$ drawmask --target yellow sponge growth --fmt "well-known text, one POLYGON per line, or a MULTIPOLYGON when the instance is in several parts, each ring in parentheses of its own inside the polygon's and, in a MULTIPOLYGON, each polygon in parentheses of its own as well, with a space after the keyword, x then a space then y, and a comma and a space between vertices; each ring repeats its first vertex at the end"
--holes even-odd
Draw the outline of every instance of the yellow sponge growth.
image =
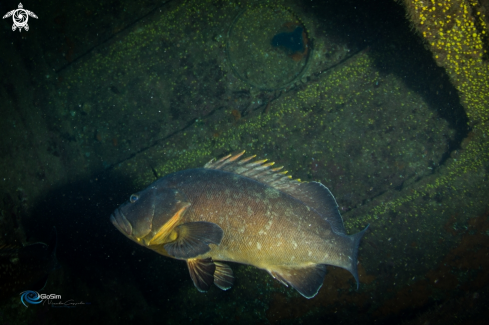
MULTIPOLYGON (((462 180, 475 176, 480 179, 484 173, 484 166, 489 162, 489 143, 487 139, 489 135, 489 33, 487 21, 486 10, 477 0, 403 0, 408 16, 416 31, 423 37, 437 64, 445 69, 457 91, 469 119, 469 123, 472 129, 467 138, 462 141, 461 150, 453 151, 449 160, 443 168, 433 178, 425 180, 424 184, 411 191, 411 195, 402 196, 385 204, 378 205, 370 211, 370 215, 376 217, 396 209, 424 196, 434 197, 438 193, 450 189, 464 195, 466 190, 462 180)), ((411 216, 416 216, 424 213, 427 207, 411 205, 411 216)), ((466 207, 479 206, 485 206, 485 200, 476 199, 466 202, 466 207)))
POLYGON ((489 67, 488 63, 489 31, 486 23, 485 8, 481 7, 477 0, 404 0, 408 15, 417 30, 424 38, 438 65, 444 67, 458 91, 472 125, 480 124, 486 125, 489 115, 489 67))

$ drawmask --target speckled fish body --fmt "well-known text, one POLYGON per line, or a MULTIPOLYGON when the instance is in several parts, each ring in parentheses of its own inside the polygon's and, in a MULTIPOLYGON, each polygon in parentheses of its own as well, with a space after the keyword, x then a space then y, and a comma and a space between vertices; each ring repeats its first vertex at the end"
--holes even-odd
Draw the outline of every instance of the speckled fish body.
POLYGON ((325 265, 332 265, 348 269, 359 283, 356 267, 358 246, 365 230, 352 236, 347 235, 334 198, 328 189, 319 183, 292 180, 264 161, 250 162, 250 158, 239 160, 241 154, 225 157, 216 162, 211 161, 204 168, 185 170, 161 178, 142 191, 132 195, 130 201, 117 209, 111 217, 112 222, 121 232, 134 241, 163 255, 187 261, 190 273, 196 287, 203 292, 213 283, 225 290, 232 286, 234 279, 231 268, 223 262, 234 262, 252 265, 265 270, 285 285, 291 285, 305 297, 310 298, 316 295, 322 284, 326 270, 325 265))

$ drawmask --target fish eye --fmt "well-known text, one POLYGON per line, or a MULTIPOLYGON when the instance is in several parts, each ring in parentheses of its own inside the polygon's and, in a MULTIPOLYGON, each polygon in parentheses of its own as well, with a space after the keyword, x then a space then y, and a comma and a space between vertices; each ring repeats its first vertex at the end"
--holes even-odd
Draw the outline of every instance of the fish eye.
POLYGON ((139 196, 135 194, 133 194, 129 197, 131 198, 129 199, 131 203, 135 203, 139 198, 139 196))

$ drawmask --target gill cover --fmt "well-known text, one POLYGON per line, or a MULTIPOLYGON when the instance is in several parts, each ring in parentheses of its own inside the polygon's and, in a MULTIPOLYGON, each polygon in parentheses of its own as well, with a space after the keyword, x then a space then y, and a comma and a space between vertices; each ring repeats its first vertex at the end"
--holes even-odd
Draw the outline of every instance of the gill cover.
POLYGON ((162 244, 170 240, 168 237, 179 221, 186 210, 190 205, 184 193, 172 188, 164 188, 157 191, 158 193, 155 198, 154 203, 152 226, 150 233, 144 238, 146 245, 157 245, 162 244))
POLYGON ((145 242, 151 241, 151 239, 157 235, 157 231, 179 212, 182 213, 190 204, 186 199, 185 195, 176 189, 160 186, 156 182, 144 190, 130 196, 129 202, 120 207, 119 213, 125 217, 132 227, 132 232, 131 237, 137 240, 145 239, 145 242))

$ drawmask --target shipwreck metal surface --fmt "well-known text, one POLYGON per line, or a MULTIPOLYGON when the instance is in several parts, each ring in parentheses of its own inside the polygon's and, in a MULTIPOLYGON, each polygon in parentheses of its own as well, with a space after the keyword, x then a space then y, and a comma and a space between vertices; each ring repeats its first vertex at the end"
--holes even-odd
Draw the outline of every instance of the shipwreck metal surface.
MULTIPOLYGON (((447 1, 444 8, 421 0, 405 1, 403 6, 389 1, 364 2, 350 1, 317 3, 287 0, 266 2, 244 1, 163 1, 132 4, 122 1, 66 5, 53 2, 30 8, 39 17, 25 33, 11 33, 11 21, 2 21, 0 43, 1 108, 0 179, 2 242, 22 244, 32 238, 44 240, 43 235, 56 224, 60 245, 58 259, 63 268, 54 271, 48 283, 49 291, 92 303, 90 309, 73 309, 69 321, 87 322, 96 317, 110 323, 132 319, 152 324, 164 318, 170 323, 195 322, 282 323, 340 321, 347 323, 389 322, 393 320, 442 322, 455 313, 463 313, 466 320, 483 312, 477 306, 488 300, 487 225, 488 107, 487 20, 483 6, 473 1, 447 1), (367 222, 371 225, 361 246, 359 267, 361 290, 356 292, 347 272, 331 267, 318 297, 306 303, 297 294, 278 285, 264 273, 245 266, 233 266, 238 281, 228 293, 215 290, 204 296, 194 291, 185 267, 125 243, 107 221, 111 211, 131 194, 170 172, 200 166, 210 159, 241 149, 286 166, 292 175, 305 181, 318 180, 330 188, 337 200, 348 232, 358 232, 367 222), (292 20, 304 27, 313 50, 304 58, 295 58, 264 44, 292 20), (243 37, 262 45, 243 50, 243 37), (266 18, 274 12, 282 13, 276 20, 266 18)), ((2 304, 1 320, 7 322, 42 320, 52 324, 67 323, 65 316, 48 309, 25 308, 15 296, 2 304)), ((1 3, 2 11, 14 10, 1 3)))

